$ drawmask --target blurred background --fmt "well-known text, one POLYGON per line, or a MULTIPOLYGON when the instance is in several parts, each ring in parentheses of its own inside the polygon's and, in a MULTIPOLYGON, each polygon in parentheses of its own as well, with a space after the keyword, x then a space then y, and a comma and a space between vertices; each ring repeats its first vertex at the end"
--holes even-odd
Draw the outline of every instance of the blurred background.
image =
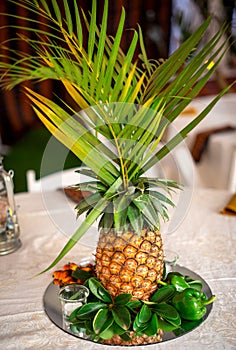
MULTIPOLYGON (((202 91, 200 95, 210 95, 218 92, 236 78, 236 46, 233 42, 236 38, 236 0, 138 0, 134 1, 126 0, 109 0, 109 7, 108 33, 113 34, 119 19, 121 6, 126 8, 126 35, 123 40, 122 47, 124 51, 128 50, 132 32, 128 28, 137 28, 137 22, 142 28, 149 58, 157 59, 166 58, 177 49, 180 44, 212 13, 214 18, 208 34, 214 33, 221 24, 226 21, 229 23, 228 34, 232 35, 230 40, 232 44, 214 77, 202 91)), ((36 117, 25 96, 21 85, 10 91, 0 90, 0 152, 4 157, 4 165, 6 170, 13 169, 15 173, 14 180, 15 192, 27 191, 26 180, 26 171, 33 168, 39 178, 41 160, 45 148, 51 135, 36 117)), ((16 35, 16 30, 11 28, 11 24, 27 25, 27 19, 29 15, 23 7, 17 6, 6 0, 0 0, 0 40, 1 44, 16 35), (11 13, 25 17, 24 21, 4 15, 2 13, 11 13)), ((48 81, 42 83, 34 84, 34 89, 52 100, 56 95, 65 100, 64 92, 56 82, 48 81)), ((58 142, 57 152, 48 168, 49 174, 60 169, 60 155, 64 147, 58 142)), ((69 153, 64 168, 76 167, 80 165, 77 159, 73 154, 69 153)), ((91 7, 92 0, 77 0, 78 4, 87 12, 91 7)), ((26 42, 22 43, 18 42, 19 47, 11 47, 17 49, 31 52, 26 42)), ((103 0, 99 0, 100 17, 102 14, 103 0)), ((4 47, 2 44, 0 48, 1 55, 4 54, 4 47)), ((57 4, 62 5, 64 0, 59 0, 57 4)), ((32 88, 33 82, 28 85, 32 88)))

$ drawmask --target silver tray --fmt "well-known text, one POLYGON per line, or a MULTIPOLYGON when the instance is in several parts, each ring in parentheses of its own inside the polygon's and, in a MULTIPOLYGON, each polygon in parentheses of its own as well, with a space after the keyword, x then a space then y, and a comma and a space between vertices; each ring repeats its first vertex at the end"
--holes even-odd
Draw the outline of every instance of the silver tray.
MULTIPOLYGON (((63 320, 60 302, 58 298, 59 287, 52 282, 48 286, 44 293, 43 300, 44 308, 47 315, 51 321, 65 332, 70 334, 75 337, 88 341, 93 342, 91 339, 85 338, 73 333, 69 330, 64 328, 63 324, 63 320)), ((193 325, 189 322, 190 329, 187 330, 182 328, 172 332, 164 332, 162 342, 160 343, 168 341, 184 335, 192 331, 205 321, 210 313, 212 308, 213 303, 206 306, 207 310, 206 314, 199 323, 193 325)), ((176 266, 172 266, 171 271, 178 272, 184 275, 188 275, 193 279, 202 281, 202 290, 207 296, 209 298, 213 295, 209 286, 203 278, 194 272, 184 267, 179 265, 174 265, 176 266)))

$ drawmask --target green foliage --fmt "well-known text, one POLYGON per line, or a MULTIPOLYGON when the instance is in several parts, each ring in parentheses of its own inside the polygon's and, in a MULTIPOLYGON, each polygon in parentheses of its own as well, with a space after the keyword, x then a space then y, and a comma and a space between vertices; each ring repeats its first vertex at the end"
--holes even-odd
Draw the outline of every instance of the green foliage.
MULTIPOLYGON (((98 226, 108 231, 113 227, 118 234, 131 227, 138 235, 145 226, 159 230, 160 219, 168 220, 168 205, 174 205, 170 199, 170 190, 180 188, 176 183, 165 180, 145 178, 145 172, 157 163, 182 141, 193 128, 206 116, 223 94, 229 90, 230 86, 225 89, 191 122, 165 145, 159 145, 167 128, 199 93, 216 69, 227 49, 227 39, 221 45, 221 40, 227 30, 224 25, 190 60, 190 56, 197 46, 211 21, 210 17, 186 40, 176 52, 165 61, 156 62, 147 58, 141 27, 134 31, 128 51, 123 53, 120 43, 124 35, 125 9, 122 8, 115 35, 112 39, 107 31, 108 9, 109 0, 105 0, 101 24, 97 24, 97 0, 92 0, 92 12, 88 16, 79 6, 76 0, 72 1, 64 0, 61 9, 56 0, 22 0, 18 2, 14 0, 8 0, 23 7, 42 18, 42 26, 34 26, 35 20, 28 16, 29 26, 21 28, 27 33, 33 31, 36 36, 36 40, 20 35, 11 40, 27 42, 31 47, 32 54, 8 50, 7 43, 4 43, 4 55, 0 61, 1 86, 10 89, 21 83, 31 81, 57 80, 68 93, 72 101, 70 105, 65 101, 54 102, 29 88, 25 90, 35 112, 50 132, 62 143, 72 151, 85 166, 93 181, 78 185, 77 189, 91 189, 92 195, 77 206, 78 215, 86 213, 86 218, 48 269, 60 261, 86 232, 98 218, 98 226), (133 56, 137 50, 141 51, 136 61, 133 56), (86 29, 85 36, 82 28, 86 29)), ((17 30, 17 25, 11 24, 17 30)))
MULTIPOLYGON (((79 333, 79 328, 84 328, 91 339, 98 342, 103 340, 112 338, 115 335, 119 335, 125 340, 130 341, 130 332, 134 332, 135 336, 140 336, 144 335, 151 336, 155 336, 160 329, 166 332, 174 331, 178 334, 184 333, 184 329, 190 329, 195 327, 196 323, 191 320, 186 321, 177 310, 173 301, 181 295, 175 287, 170 282, 170 276, 175 274, 187 281, 199 283, 188 276, 184 276, 178 273, 171 273, 163 282, 164 286, 160 285, 159 289, 153 294, 149 301, 135 300, 131 300, 131 294, 120 294, 113 298, 110 294, 101 284, 96 278, 92 277, 86 283, 90 290, 90 294, 88 299, 88 303, 74 310, 70 315, 71 327, 72 332, 79 333)), ((207 300, 205 294, 199 292, 207 300)), ((210 302, 213 302, 214 298, 210 298, 210 302)))

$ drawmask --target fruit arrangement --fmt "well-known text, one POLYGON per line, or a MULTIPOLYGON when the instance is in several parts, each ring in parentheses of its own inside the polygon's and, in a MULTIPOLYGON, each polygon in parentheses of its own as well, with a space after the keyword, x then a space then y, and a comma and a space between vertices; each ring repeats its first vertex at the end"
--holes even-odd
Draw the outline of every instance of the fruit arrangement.
MULTIPOLYGON (((76 190, 90 193, 76 205, 77 217, 85 214, 85 218, 53 261, 43 272, 53 268, 76 244, 96 221, 99 234, 95 257, 95 267, 96 275, 89 278, 76 274, 81 270, 72 265, 61 274, 54 274, 56 283, 73 283, 74 279, 84 281, 90 288, 90 297, 94 299, 73 314, 74 330, 81 322, 94 340, 123 344, 156 342, 159 330, 176 329, 183 326, 181 315, 186 303, 192 308, 199 303, 204 309, 205 301, 199 290, 186 294, 177 290, 172 282, 163 278, 164 266, 164 250, 162 242, 160 222, 169 220, 169 208, 174 206, 171 193, 182 188, 181 184, 166 178, 159 178, 157 174, 148 177, 148 172, 155 165, 161 167, 160 163, 205 117, 225 93, 231 89, 229 85, 221 92, 186 126, 165 143, 164 135, 170 126, 199 94, 218 66, 228 47, 228 40, 224 39, 226 27, 222 27, 199 48, 199 44, 211 23, 211 16, 167 59, 156 60, 148 58, 141 27, 132 30, 132 36, 127 52, 122 51, 122 42, 127 32, 125 28, 126 11, 122 7, 114 36, 108 34, 109 0, 105 0, 100 23, 98 23, 98 1, 91 0, 91 11, 87 14, 80 6, 80 1, 32 0, 22 0, 16 5, 43 19, 40 27, 34 28, 35 20, 29 15, 29 26, 25 25, 25 17, 12 15, 12 28, 24 30, 15 40, 30 46, 31 53, 14 50, 7 45, 14 41, 4 42, 4 54, 0 63, 0 85, 7 89, 13 89, 16 85, 25 83, 25 92, 37 116, 52 134, 78 157, 80 167, 77 173, 90 177, 87 182, 75 184, 76 190), (30 82, 55 80, 70 98, 64 100, 59 96, 51 101, 30 82), (23 20, 22 26, 15 25, 15 19, 23 20), (33 27, 35 37, 29 37, 33 27)), ((194 285, 184 277, 186 284, 194 285)))
POLYGON ((162 341, 163 332, 174 331, 177 335, 194 328, 201 323, 207 311, 207 306, 215 300, 214 294, 208 299, 206 295, 202 290, 202 284, 201 280, 195 280, 188 276, 184 276, 178 272, 169 272, 165 278, 157 281, 159 288, 148 300, 139 299, 134 297, 128 293, 121 293, 116 296, 112 296, 110 292, 105 288, 96 277, 95 268, 94 264, 78 265, 74 263, 68 263, 62 270, 53 272, 53 283, 62 286, 69 283, 76 283, 83 284, 89 289, 90 293, 86 303, 73 311, 70 316, 71 330, 74 334, 81 334, 81 329, 85 329, 88 337, 95 342, 101 342, 107 344, 113 344, 132 345, 145 344, 162 341))

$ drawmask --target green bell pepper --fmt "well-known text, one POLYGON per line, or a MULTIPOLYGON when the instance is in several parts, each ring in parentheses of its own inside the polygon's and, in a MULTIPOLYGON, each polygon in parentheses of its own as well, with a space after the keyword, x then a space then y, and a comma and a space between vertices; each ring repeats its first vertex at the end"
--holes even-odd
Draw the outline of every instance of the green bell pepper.
POLYGON ((179 292, 181 292, 186 289, 189 288, 189 284, 186 281, 184 277, 185 276, 179 275, 174 274, 171 278, 170 281, 170 282, 174 287, 175 285, 176 290, 179 292))
POLYGON ((202 292, 196 290, 192 288, 188 288, 183 291, 177 294, 176 294, 172 300, 173 305, 179 313, 182 318, 188 320, 199 320, 205 315, 206 311, 206 305, 210 304, 211 303, 215 300, 215 296, 213 296, 208 300, 206 295, 202 292))
POLYGON ((184 276, 181 274, 177 272, 170 272, 167 276, 166 281, 168 282, 176 288, 177 292, 181 292, 186 289, 188 288, 192 288, 201 291, 202 287, 202 282, 199 280, 194 280, 192 279, 188 276, 184 276))

